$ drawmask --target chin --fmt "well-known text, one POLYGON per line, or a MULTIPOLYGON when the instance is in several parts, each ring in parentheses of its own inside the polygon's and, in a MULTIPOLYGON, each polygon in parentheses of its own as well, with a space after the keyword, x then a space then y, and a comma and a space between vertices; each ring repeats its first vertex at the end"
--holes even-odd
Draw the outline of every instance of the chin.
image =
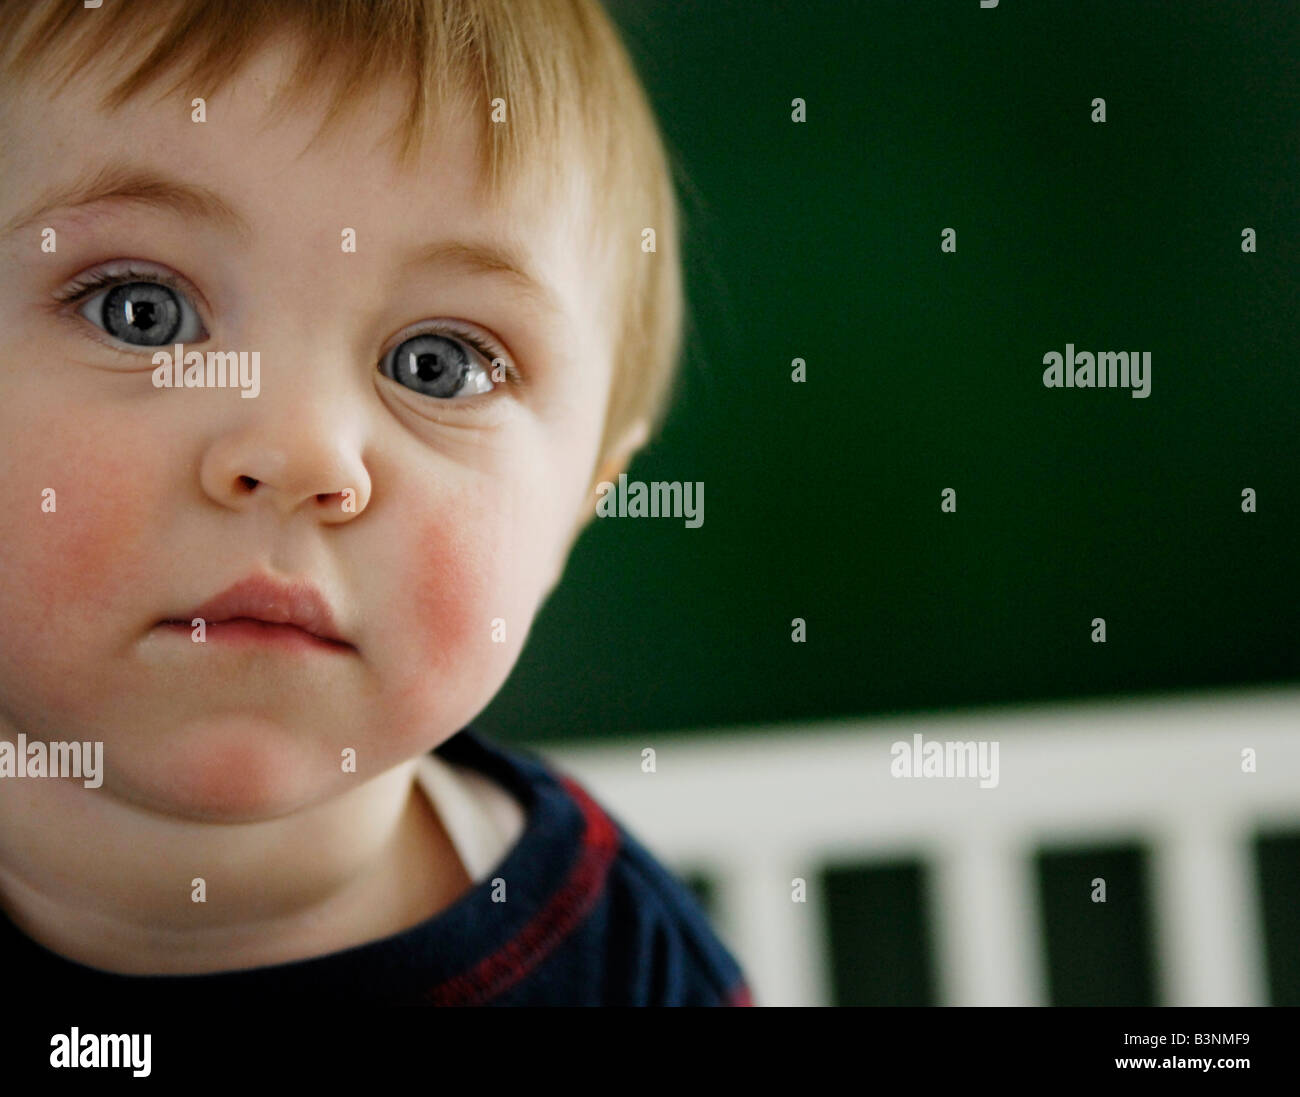
POLYGON ((335 751, 333 771, 329 769, 328 748, 309 735, 265 719, 227 717, 188 723, 154 744, 140 743, 119 747, 120 757, 110 743, 105 746, 106 768, 117 791, 150 810, 199 822, 248 823, 280 818, 319 799, 331 775, 342 778, 335 751))

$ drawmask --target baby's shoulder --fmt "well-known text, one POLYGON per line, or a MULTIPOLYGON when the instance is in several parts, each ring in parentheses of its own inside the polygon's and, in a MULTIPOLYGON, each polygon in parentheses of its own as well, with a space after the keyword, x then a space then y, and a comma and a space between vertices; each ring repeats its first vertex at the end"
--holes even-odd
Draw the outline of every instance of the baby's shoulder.
POLYGON ((504 1004, 751 1005, 743 970, 713 929, 697 896, 609 808, 563 768, 532 748, 494 744, 471 731, 458 737, 446 753, 508 786, 527 807, 527 826, 507 859, 494 869, 522 899, 516 931, 509 944, 510 968, 519 974, 497 1000, 504 1004))
POLYGON ((626 988, 631 1004, 662 1005, 749 1005, 749 990, 738 963, 717 935, 695 894, 627 829, 616 822, 620 846, 612 862, 606 889, 609 911, 613 981, 626 988))

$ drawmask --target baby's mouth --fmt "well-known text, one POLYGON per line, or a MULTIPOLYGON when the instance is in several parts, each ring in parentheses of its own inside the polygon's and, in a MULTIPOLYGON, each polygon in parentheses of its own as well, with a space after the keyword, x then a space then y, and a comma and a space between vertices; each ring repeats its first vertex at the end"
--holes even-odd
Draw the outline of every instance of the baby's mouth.
POLYGON ((158 626, 194 633, 200 629, 194 622, 201 621, 201 634, 204 643, 209 637, 224 642, 246 642, 331 651, 355 653, 357 649, 339 631, 328 603, 309 581, 284 582, 262 573, 242 580, 186 614, 161 620, 158 626))
MULTIPOLYGON (((218 621, 205 621, 203 632, 204 641, 210 640, 248 642, 293 647, 305 647, 345 652, 356 652, 352 645, 322 637, 293 625, 266 621, 249 617, 233 617, 218 621)), ((195 630, 190 621, 170 620, 161 621, 159 626, 193 635, 195 630)))

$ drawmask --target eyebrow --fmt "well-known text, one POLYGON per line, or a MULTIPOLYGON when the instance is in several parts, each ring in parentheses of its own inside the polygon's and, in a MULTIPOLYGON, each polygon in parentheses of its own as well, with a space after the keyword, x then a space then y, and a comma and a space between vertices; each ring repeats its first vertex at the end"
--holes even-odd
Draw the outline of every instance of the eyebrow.
POLYGON ((491 241, 472 241, 444 240, 417 247, 406 261, 406 267, 454 267, 471 274, 484 274, 502 277, 538 310, 557 314, 564 312, 559 296, 547 282, 532 272, 531 265, 516 248, 508 244, 491 241))
MULTIPOLYGON (((203 185, 175 179, 150 168, 115 161, 59 187, 0 228, 0 239, 4 239, 61 211, 76 211, 99 203, 130 203, 220 225, 246 241, 254 235, 250 222, 216 192, 203 185)), ((539 310, 554 313, 564 313, 558 293, 532 271, 531 266, 516 247, 502 242, 443 240, 415 247, 406 259, 404 267, 454 267, 472 274, 486 274, 504 278, 539 310)))
POLYGON ((57 188, 45 196, 33 207, 19 214, 0 230, 0 236, 7 237, 44 219, 56 211, 73 211, 103 202, 134 203, 188 217, 208 220, 227 228, 243 238, 251 237, 252 229, 247 220, 212 190, 202 185, 176 180, 149 169, 124 163, 111 163, 57 188))

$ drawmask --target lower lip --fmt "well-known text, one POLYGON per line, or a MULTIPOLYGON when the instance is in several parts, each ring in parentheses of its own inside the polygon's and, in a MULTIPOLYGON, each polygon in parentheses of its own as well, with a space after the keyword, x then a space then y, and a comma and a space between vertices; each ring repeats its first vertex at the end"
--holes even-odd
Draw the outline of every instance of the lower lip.
MULTIPOLYGON (((224 621, 205 623, 205 642, 235 645, 256 645, 275 649, 325 652, 339 654, 353 653, 355 649, 350 645, 321 638, 295 626, 265 622, 248 618, 235 618, 224 621)), ((181 634, 192 640, 194 630, 191 626, 178 622, 165 622, 159 627, 181 634)))

